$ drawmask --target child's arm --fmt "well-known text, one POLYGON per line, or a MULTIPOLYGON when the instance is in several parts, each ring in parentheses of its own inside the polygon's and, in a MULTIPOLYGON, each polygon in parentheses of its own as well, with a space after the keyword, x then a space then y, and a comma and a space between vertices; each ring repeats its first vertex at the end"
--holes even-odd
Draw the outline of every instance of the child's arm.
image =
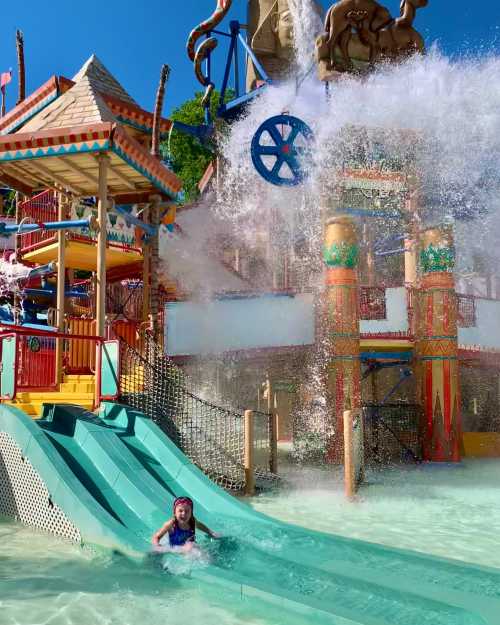
POLYGON ((214 532, 204 524, 196 519, 196 528, 199 529, 208 535, 212 538, 218 538, 221 536, 220 535, 214 532))
POLYGON ((169 533, 172 528, 174 523, 173 519, 171 519, 165 523, 152 537, 152 545, 159 546, 162 538, 168 533, 169 533))

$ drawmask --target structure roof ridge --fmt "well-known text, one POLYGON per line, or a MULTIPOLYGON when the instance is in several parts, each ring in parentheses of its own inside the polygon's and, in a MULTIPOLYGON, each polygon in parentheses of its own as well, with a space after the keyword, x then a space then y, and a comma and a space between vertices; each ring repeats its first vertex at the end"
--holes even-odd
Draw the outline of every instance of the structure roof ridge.
POLYGON ((112 110, 105 101, 106 94, 119 98, 126 103, 137 107, 136 104, 106 69, 94 54, 87 61, 73 79, 73 86, 36 115, 21 128, 18 132, 33 131, 54 128, 62 128, 91 123, 110 122, 118 122, 112 110))
POLYGON ((80 82, 86 76, 92 85, 98 92, 111 95, 131 104, 138 106, 134 99, 128 93, 115 77, 109 71, 95 54, 92 54, 72 79, 76 83, 80 82))

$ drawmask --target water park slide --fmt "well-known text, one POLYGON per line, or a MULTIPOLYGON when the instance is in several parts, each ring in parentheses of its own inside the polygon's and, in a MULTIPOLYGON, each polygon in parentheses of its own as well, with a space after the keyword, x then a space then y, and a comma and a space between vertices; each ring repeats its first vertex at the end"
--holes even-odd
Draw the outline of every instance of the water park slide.
POLYGON ((134 554, 147 553, 151 534, 169 515, 174 495, 189 494, 195 501, 197 517, 226 536, 222 541, 205 545, 212 555, 212 565, 192 568, 191 576, 243 597, 257 596, 286 610, 324 623, 380 625, 401 624, 464 625, 497 624, 500 611, 500 572, 310 531, 275 521, 255 512, 217 487, 188 460, 151 421, 136 411, 111 403, 105 403, 100 418, 76 406, 47 406, 44 419, 35 422, 14 407, 0 405, 0 435, 9 436, 45 483, 53 506, 59 507, 79 531, 83 541, 134 554))

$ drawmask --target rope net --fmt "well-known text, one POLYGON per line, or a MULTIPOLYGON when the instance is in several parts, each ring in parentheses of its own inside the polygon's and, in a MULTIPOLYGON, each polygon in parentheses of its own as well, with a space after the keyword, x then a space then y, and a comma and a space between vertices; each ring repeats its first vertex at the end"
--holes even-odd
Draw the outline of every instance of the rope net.
MULTIPOLYGON (((244 489, 244 452, 245 438, 243 414, 211 403, 195 395, 189 381, 181 369, 170 360, 151 336, 146 335, 140 351, 121 340, 121 373, 120 378, 121 400, 150 417, 193 462, 213 481, 227 490, 238 491, 244 489)), ((254 411, 254 457, 256 482, 259 487, 271 486, 279 478, 268 470, 271 456, 270 435, 270 415, 254 411)))
POLYGON ((381 404, 364 404, 363 413, 365 429, 365 445, 366 459, 369 463, 386 465, 396 463, 420 462, 422 458, 422 410, 419 405, 403 403, 381 404))

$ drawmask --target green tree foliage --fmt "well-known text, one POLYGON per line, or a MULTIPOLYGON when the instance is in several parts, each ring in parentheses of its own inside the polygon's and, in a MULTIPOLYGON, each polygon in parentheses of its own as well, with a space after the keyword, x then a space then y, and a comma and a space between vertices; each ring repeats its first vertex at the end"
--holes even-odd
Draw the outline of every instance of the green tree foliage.
MULTIPOLYGON (((161 148, 163 158, 170 162, 172 169, 182 181, 185 194, 186 201, 193 201, 199 193, 197 185, 215 154, 215 142, 202 146, 198 140, 189 135, 173 130, 170 140, 163 141, 161 148)), ((187 101, 178 108, 174 110, 170 117, 173 121, 179 121, 189 125, 196 126, 205 123, 204 110, 201 103, 203 92, 197 92, 194 98, 187 101)), ((220 95, 216 90, 212 93, 211 105, 212 119, 216 120, 216 111, 218 107, 220 95)), ((221 121, 217 120, 216 124, 217 132, 221 130, 221 121)), ((227 90, 227 100, 235 96, 227 90)))
POLYGON ((10 190, 6 192, 0 192, 0 214, 8 216, 15 216, 15 190, 10 190))

